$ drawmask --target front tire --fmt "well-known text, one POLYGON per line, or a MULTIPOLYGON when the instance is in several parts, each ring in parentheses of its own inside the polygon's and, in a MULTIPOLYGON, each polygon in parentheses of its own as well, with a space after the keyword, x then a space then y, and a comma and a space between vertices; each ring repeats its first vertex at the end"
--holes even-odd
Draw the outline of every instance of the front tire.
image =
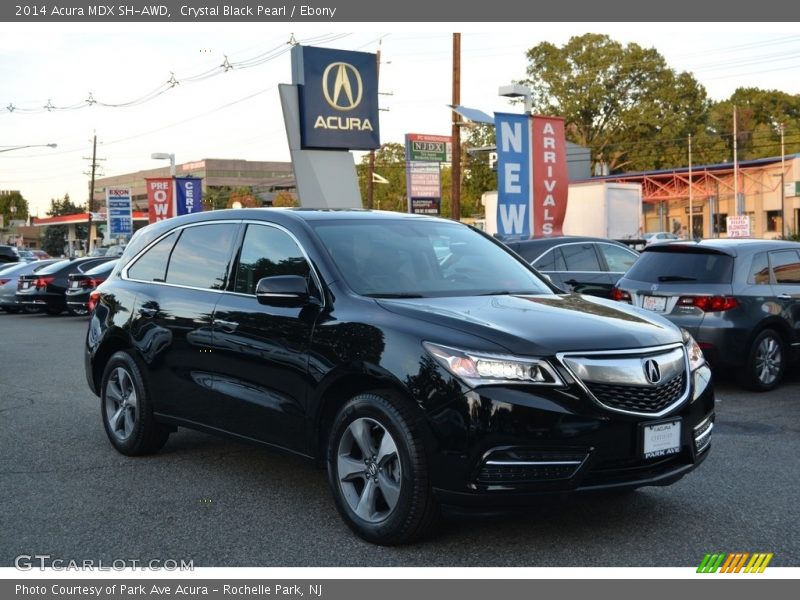
POLYGON ((154 419, 150 395, 139 367, 131 355, 124 351, 120 351, 112 355, 104 371, 101 387, 101 410, 104 427, 111 444, 121 453, 130 456, 140 456, 154 453, 164 446, 169 436, 169 429, 154 419))
POLYGON ((787 359, 786 347, 779 333, 771 329, 765 329, 757 335, 751 346, 746 367, 746 384, 755 391, 763 392, 775 389, 780 383, 785 372, 787 359))
POLYGON ((344 405, 334 420, 328 443, 328 478, 339 513, 351 529, 365 540, 382 545, 402 544, 421 538, 431 531, 438 518, 439 510, 432 492, 425 446, 420 433, 420 427, 405 399, 390 391, 377 391, 356 396, 344 405))

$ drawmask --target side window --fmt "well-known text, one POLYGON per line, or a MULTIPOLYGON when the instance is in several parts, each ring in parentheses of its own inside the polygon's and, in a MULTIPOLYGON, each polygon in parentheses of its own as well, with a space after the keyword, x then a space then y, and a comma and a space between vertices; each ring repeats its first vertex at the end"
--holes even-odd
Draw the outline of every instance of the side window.
POLYGON ((227 277, 232 247, 238 228, 238 224, 228 223, 216 223, 189 227, 183 229, 169 260, 166 283, 208 289, 223 289, 227 277))
POLYGON ((287 233, 275 227, 249 224, 246 231, 236 272, 234 291, 240 293, 254 295, 258 280, 265 277, 280 275, 297 275, 308 278, 310 271, 310 267, 298 245, 287 233))
POLYGON ((767 253, 764 252, 754 255, 748 277, 748 283, 758 285, 767 285, 770 283, 769 268, 767 253))
POLYGON ((561 247, 567 270, 572 271, 594 272, 601 271, 601 269, 593 244, 569 244, 561 247))
POLYGON ((166 270, 170 255, 178 236, 174 231, 153 246, 134 263, 128 270, 128 277, 135 280, 146 281, 157 281, 164 282, 166 278, 166 270))
POLYGON ((637 259, 636 255, 624 248, 612 244, 602 243, 597 245, 604 257, 610 272, 623 273, 627 271, 634 263, 637 259))
POLYGON ((533 263, 533 266, 537 269, 541 271, 555 271, 555 250, 551 250, 548 251, 533 263))
POLYGON ((771 252, 769 257, 773 273, 777 284, 796 284, 800 283, 800 255, 794 250, 781 251, 771 252))

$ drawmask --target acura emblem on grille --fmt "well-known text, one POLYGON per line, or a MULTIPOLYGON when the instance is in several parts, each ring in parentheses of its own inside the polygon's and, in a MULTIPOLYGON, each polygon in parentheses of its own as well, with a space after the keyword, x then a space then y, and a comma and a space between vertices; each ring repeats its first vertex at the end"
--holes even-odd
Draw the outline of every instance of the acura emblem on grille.
POLYGON ((652 359, 648 359, 643 363, 644 372, 646 379, 652 384, 656 384, 660 382, 661 378, 661 374, 659 366, 657 362, 652 359))

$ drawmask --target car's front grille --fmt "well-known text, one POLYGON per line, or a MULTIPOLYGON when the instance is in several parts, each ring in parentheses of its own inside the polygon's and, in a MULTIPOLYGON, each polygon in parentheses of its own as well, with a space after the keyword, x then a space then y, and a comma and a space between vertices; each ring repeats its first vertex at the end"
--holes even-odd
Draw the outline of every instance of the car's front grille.
POLYGON ((637 350, 578 353, 565 353, 558 356, 563 365, 568 368, 592 399, 605 408, 616 412, 653 417, 665 415, 688 399, 689 391, 688 366, 685 351, 680 343, 637 350))
POLYGON ((658 413, 671 404, 680 399, 686 386, 686 380, 685 373, 681 373, 670 380, 658 386, 617 385, 586 382, 587 387, 599 402, 609 407, 621 410, 640 413, 658 413))

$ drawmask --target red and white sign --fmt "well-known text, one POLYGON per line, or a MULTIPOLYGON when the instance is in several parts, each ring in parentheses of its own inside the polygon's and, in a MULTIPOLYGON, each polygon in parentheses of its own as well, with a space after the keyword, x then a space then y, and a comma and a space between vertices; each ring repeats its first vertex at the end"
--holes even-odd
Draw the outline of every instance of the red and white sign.
POLYGON ((148 200, 148 209, 149 223, 167 219, 175 216, 175 207, 173 191, 173 182, 172 178, 146 178, 146 185, 148 200))
POLYGON ((568 177, 566 144, 563 118, 538 116, 532 116, 531 123, 533 209, 533 226, 532 235, 536 237, 545 236, 561 236, 567 205, 569 177, 568 177))
POLYGON ((751 235, 750 230, 750 217, 747 215, 738 215, 734 216, 729 216, 726 218, 727 232, 729 238, 748 237, 751 235))

